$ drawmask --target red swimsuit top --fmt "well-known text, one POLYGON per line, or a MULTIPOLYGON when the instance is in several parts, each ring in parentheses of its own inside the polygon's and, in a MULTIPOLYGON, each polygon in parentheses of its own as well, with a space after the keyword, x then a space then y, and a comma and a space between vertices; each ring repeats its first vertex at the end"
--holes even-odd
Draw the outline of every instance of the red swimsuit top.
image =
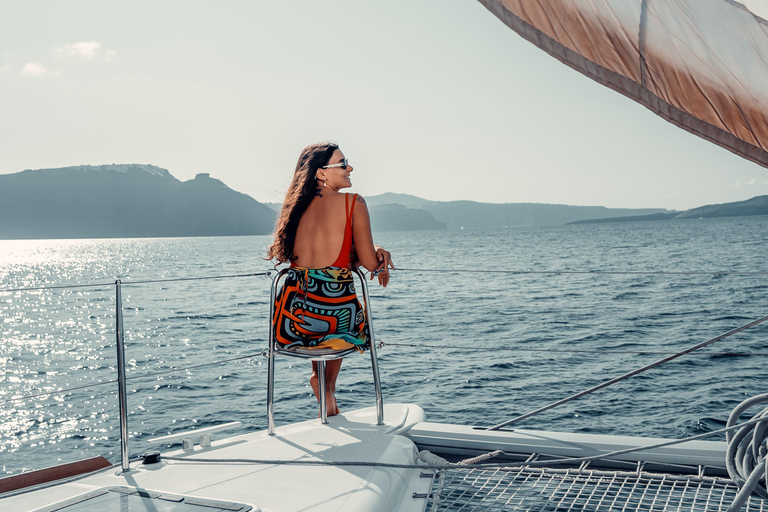
MULTIPOLYGON (((344 268, 349 268, 352 246, 353 241, 352 226, 352 218, 358 194, 354 194, 352 198, 352 204, 350 208, 349 203, 349 193, 345 193, 345 203, 346 219, 345 228, 342 246, 336 261, 329 266, 333 267, 344 268)), ((294 261, 290 264, 293 267, 297 266, 294 261)))

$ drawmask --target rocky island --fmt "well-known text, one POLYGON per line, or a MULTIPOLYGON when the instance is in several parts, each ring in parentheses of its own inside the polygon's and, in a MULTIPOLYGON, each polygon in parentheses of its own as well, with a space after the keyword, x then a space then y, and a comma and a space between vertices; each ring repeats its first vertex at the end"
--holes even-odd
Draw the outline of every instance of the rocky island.
POLYGON ((29 170, 7 175, 0 175, 0 239, 96 238, 208 236, 269 234, 273 229, 275 217, 272 210, 249 196, 232 190, 220 181, 204 173, 186 182, 179 181, 165 169, 150 165, 134 164, 114 164, 97 166, 80 166, 51 169, 29 170))

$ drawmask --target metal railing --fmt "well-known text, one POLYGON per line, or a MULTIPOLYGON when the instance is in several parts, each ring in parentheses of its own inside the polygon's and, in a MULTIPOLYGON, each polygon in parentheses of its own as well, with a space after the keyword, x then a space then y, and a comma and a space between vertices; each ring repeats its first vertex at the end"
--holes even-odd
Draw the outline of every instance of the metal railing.
POLYGON ((116 339, 118 382, 119 408, 120 433, 121 441, 121 468, 122 472, 126 472, 130 470, 129 461, 128 436, 127 413, 127 392, 125 362, 124 334, 121 287, 122 284, 120 280, 116 280, 115 284, 116 290, 116 339))
MULTIPOLYGON (((98 384, 107 384, 118 382, 118 401, 120 432, 121 456, 121 472, 130 472, 130 467, 127 396, 127 375, 126 371, 124 317, 122 302, 122 285, 131 285, 168 282, 219 279, 242 277, 270 276, 270 271, 246 274, 209 276, 131 281, 124 283, 119 279, 109 283, 98 283, 74 285, 66 285, 0 289, 0 292, 11 292, 70 289, 77 288, 115 286, 115 335, 116 361, 118 377, 116 381, 112 379, 98 384)), ((36 395, 14 398, 6 401, 11 401, 38 396, 49 395, 50 391, 36 395)), ((94 384, 66 389, 70 390, 90 387, 94 384)), ((221 361, 202 365, 216 364, 221 361)), ((243 357, 232 358, 236 360, 243 357)), ((254 354, 246 357, 254 357, 254 354)))
MULTIPOLYGON (((0 289, 0 292, 9 292, 74 288, 115 286, 115 334, 117 358, 120 436, 121 440, 121 471, 130 471, 129 458, 129 440, 127 416, 127 381, 125 355, 125 337, 123 321, 122 294, 122 286, 164 282, 202 280, 263 276, 273 277, 277 271, 271 270, 257 273, 132 281, 124 283, 119 279, 113 282, 78 285, 47 286, 23 288, 0 289)), ((372 368, 376 397, 377 419, 379 425, 383 424, 383 402, 371 312, 370 301, 365 277, 358 269, 353 270, 360 279, 363 297, 370 333, 372 368)), ((270 377, 267 396, 268 427, 270 435, 274 432, 273 409, 274 390, 272 383, 274 372, 274 365, 272 337, 273 311, 277 280, 287 269, 278 273, 273 279, 273 287, 270 306, 270 341, 269 345, 270 357, 269 367, 270 377)), ((512 274, 539 273, 608 274, 681 274, 712 275, 765 275, 767 272, 732 272, 724 271, 702 272, 626 272, 568 271, 530 271, 506 270, 501 272, 512 274)), ((527 414, 494 426, 489 430, 496 430, 601 388, 639 372, 635 371, 568 398, 527 414)), ((672 353, 673 357, 666 358, 641 369, 641 371, 680 356, 760 323, 768 321, 768 316, 755 321, 684 351, 672 353)), ((491 273, 495 271, 463 269, 398 269, 399 271, 426 272, 472 272, 491 273)), ((218 361, 197 366, 205 366, 222 362, 218 361)), ((110 380, 99 384, 111 384, 115 380, 110 380)), ((581 352, 577 350, 563 350, 563 352, 581 352)), ((766 355, 764 354, 735 354, 739 355, 766 355)), ((321 400, 325 400, 325 394, 321 392, 321 400)), ((88 385, 70 389, 81 389, 88 385)), ((49 391, 39 395, 49 395, 49 391)), ((242 359, 238 357, 230 360, 242 359)))
MULTIPOLYGON (((273 270, 258 273, 229 275, 130 281, 124 283, 119 279, 109 283, 99 283, 79 285, 68 285, 5 289, 0 291, 7 292, 111 286, 115 286, 115 339, 117 374, 117 380, 110 380, 101 384, 118 383, 118 402, 120 433, 121 472, 131 471, 130 464, 127 395, 127 380, 125 350, 125 338, 122 287, 126 285, 145 284, 167 282, 265 276, 273 278, 272 297, 270 305, 270 348, 272 338, 271 329, 273 318, 273 306, 276 292, 275 287, 280 278, 289 269, 285 269, 277 273, 273 270)), ((377 419, 378 425, 383 425, 383 402, 379 372, 371 314, 370 301, 365 276, 356 268, 354 272, 358 275, 363 293, 363 298, 370 336, 372 367, 376 397, 377 419)), ((267 396, 269 431, 271 435, 274 429, 273 410, 273 382, 270 377, 267 396)), ((270 375, 273 376, 274 366, 274 359, 270 357, 269 367, 270 375)), ((205 366, 219 362, 197 365, 205 366)), ((324 402, 325 397, 324 393, 320 393, 324 402)), ((244 357, 254 357, 254 354, 244 357)), ((238 357, 231 360, 243 359, 238 357)), ((29 397, 20 397, 13 400, 29 397)), ((47 392, 40 395, 51 394, 47 392)))
MULTIPOLYGON (((320 413, 321 423, 327 423, 327 408, 325 392, 325 362, 329 360, 338 359, 355 351, 355 348, 330 351, 321 353, 317 350, 301 349, 282 349, 276 341, 274 327, 276 298, 280 280, 291 269, 283 269, 274 277, 271 289, 270 299, 268 365, 267 413, 268 417, 268 435, 274 435, 274 382, 275 370, 274 361, 277 354, 307 359, 317 362, 318 370, 320 413)), ((369 346, 374 384, 376 396, 377 425, 383 425, 383 401, 373 327, 369 295, 365 277, 359 269, 352 270, 359 278, 363 295, 364 307, 369 333, 369 346)))

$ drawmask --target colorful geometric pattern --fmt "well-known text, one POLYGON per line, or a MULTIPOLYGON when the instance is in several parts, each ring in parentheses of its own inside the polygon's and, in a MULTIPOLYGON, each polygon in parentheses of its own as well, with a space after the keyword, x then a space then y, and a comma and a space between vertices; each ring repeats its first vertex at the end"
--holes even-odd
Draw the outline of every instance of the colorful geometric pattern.
POLYGON ((291 267, 286 275, 285 281, 276 299, 274 323, 275 340, 284 348, 298 347, 307 348, 330 348, 338 350, 355 347, 362 353, 369 345, 369 333, 364 310, 357 298, 353 278, 350 269, 333 267, 315 268, 291 267))

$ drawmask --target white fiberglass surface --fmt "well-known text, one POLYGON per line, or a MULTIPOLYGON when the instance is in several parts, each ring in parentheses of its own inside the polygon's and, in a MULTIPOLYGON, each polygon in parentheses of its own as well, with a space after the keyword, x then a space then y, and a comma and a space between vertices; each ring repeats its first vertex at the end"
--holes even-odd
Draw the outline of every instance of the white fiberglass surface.
MULTIPOLYGON (((58 506, 84 495, 115 487, 128 487, 147 490, 162 495, 181 495, 187 500, 216 500, 249 505, 264 511, 387 510, 422 510, 426 499, 415 500, 411 497, 414 492, 426 493, 432 480, 419 477, 419 470, 377 467, 378 463, 413 464, 415 445, 403 436, 387 434, 393 427, 408 428, 412 423, 424 420, 423 410, 413 405, 388 404, 385 408, 385 425, 376 425, 376 409, 368 408, 329 418, 328 425, 322 425, 318 419, 277 427, 275 436, 270 436, 264 431, 214 441, 211 447, 169 452, 164 455, 167 459, 152 465, 132 464, 132 471, 118 475, 114 469, 106 470, 75 482, 0 499, 0 510, 34 510, 40 507, 58 506), (345 461, 366 462, 370 464, 346 466, 332 463, 345 461)), ((52 508, 64 512, 76 509, 52 508)), ((136 500, 137 496, 121 500, 136 500)))

